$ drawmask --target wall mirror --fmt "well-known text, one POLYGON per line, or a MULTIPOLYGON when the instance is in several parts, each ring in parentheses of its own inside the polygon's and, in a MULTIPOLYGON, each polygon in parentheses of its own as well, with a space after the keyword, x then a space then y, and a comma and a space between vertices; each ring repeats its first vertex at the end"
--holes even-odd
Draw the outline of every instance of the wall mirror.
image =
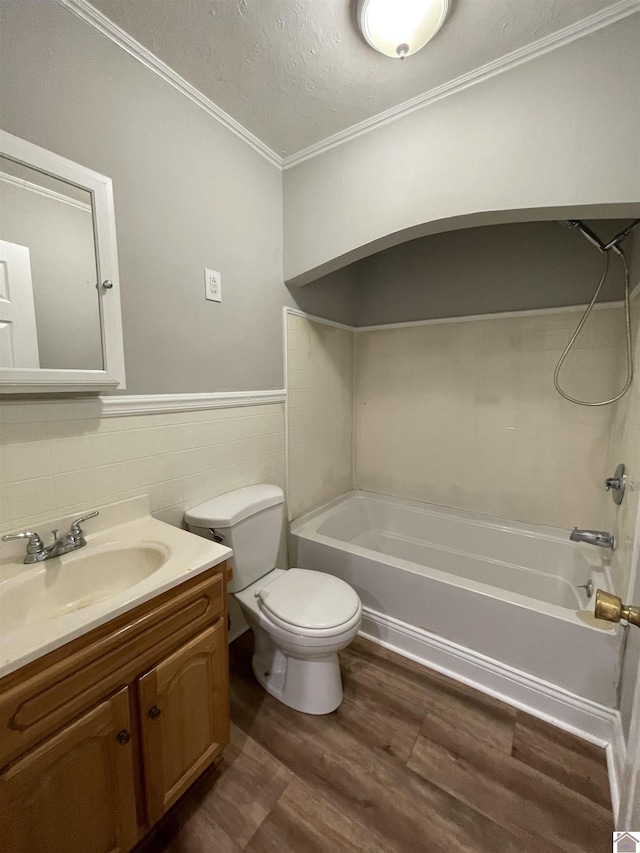
POLYGON ((0 392, 9 393, 98 390, 102 387, 125 387, 125 377, 113 193, 111 179, 10 134, 0 130, 0 392))

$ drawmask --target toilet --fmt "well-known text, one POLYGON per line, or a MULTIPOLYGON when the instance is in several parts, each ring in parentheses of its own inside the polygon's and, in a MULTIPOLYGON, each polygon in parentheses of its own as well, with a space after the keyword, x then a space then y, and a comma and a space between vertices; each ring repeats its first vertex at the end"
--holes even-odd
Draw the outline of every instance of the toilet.
POLYGON ((254 632, 255 646, 252 662, 253 673, 265 690, 286 705, 301 712, 318 715, 330 713, 341 705, 343 692, 337 653, 352 641, 360 626, 362 610, 358 595, 347 583, 331 575, 301 568, 283 570, 276 567, 283 523, 284 495, 282 489, 274 485, 256 485, 229 492, 188 510, 184 518, 193 533, 222 542, 234 551, 230 561, 234 576, 228 590, 240 606, 247 622, 254 632))

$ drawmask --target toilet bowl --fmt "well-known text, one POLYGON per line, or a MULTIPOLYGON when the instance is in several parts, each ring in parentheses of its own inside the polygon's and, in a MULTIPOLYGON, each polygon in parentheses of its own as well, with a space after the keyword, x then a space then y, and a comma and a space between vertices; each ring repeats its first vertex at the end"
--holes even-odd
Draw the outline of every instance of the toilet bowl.
POLYGON ((191 532, 222 541, 234 550, 231 562, 234 577, 229 589, 254 632, 255 644, 252 666, 256 678, 266 691, 288 706, 302 712, 319 715, 329 713, 341 705, 343 694, 338 655, 355 637, 361 623, 361 603, 355 591, 341 579, 321 572, 297 568, 286 570, 275 568, 282 528, 284 496, 280 487, 265 485, 244 488, 226 494, 191 509, 184 516, 191 532))
MULTIPOLYGON (((275 569, 255 584, 235 595, 255 636, 255 647, 252 663, 253 672, 261 685, 271 694, 290 707, 310 714, 326 714, 336 709, 342 703, 343 693, 337 653, 346 647, 356 635, 361 621, 361 604, 355 592, 345 582, 340 582, 346 589, 342 591, 352 606, 351 616, 343 622, 326 627, 320 626, 310 627, 311 619, 284 620, 264 605, 262 596, 275 581, 284 588, 292 574, 304 572, 305 580, 311 581, 310 594, 317 593, 324 579, 340 580, 319 572, 297 569, 286 571, 275 569), (294 624, 302 620, 304 625, 294 624)), ((300 593, 302 584, 297 583, 296 596, 300 593)), ((329 594, 334 586, 330 583, 329 594)))

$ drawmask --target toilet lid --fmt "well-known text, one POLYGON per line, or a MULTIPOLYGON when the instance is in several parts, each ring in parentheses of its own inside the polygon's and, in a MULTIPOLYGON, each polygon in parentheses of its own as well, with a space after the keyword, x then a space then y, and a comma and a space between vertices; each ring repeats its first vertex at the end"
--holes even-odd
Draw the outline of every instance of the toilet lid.
POLYGON ((259 591, 258 596, 264 609, 283 621, 301 628, 318 629, 336 627, 349 621, 357 612, 360 604, 358 596, 350 586, 339 578, 320 572, 296 568, 292 568, 259 591))

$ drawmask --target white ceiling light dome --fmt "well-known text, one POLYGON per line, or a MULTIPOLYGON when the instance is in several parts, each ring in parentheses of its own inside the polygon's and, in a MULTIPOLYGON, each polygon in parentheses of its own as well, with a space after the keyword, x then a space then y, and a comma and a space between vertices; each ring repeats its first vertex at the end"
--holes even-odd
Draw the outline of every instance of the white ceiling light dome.
POLYGON ((390 57, 402 59, 417 52, 433 38, 444 23, 449 7, 449 0, 358 0, 358 18, 361 30, 366 40, 373 48, 390 57))

